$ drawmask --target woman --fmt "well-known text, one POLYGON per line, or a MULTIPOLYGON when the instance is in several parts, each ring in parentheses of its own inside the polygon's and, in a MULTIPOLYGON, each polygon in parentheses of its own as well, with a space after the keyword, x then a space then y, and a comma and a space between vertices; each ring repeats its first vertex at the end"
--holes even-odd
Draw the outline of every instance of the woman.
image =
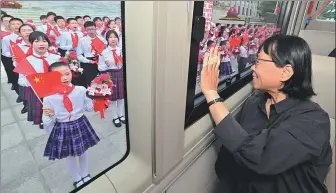
POLYGON ((212 49, 204 58, 204 66, 201 76, 201 88, 209 105, 211 114, 216 124, 214 132, 219 139, 222 145, 215 167, 220 181, 220 186, 218 192, 233 193, 327 193, 324 181, 331 163, 332 153, 330 142, 330 124, 328 114, 317 105, 308 99, 315 94, 312 88, 312 60, 311 51, 307 43, 299 37, 278 35, 268 39, 261 45, 256 64, 252 66, 253 74, 253 87, 262 92, 254 95, 246 100, 235 120, 217 93, 218 79, 219 53, 217 49, 212 49))

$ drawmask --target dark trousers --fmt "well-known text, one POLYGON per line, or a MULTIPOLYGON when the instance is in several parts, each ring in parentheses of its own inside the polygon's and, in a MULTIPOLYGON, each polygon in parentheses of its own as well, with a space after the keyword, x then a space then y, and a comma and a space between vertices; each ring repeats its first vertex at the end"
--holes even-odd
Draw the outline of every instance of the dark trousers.
POLYGON ((58 52, 60 53, 61 57, 64 57, 67 51, 68 50, 64 50, 60 48, 58 48, 58 52))
POLYGON ((93 79, 97 77, 98 73, 98 66, 97 64, 85 63, 81 63, 81 67, 82 67, 84 71, 83 70, 83 74, 82 76, 84 75, 86 82, 86 86, 87 84, 86 88, 91 83, 93 79))
POLYGON ((13 65, 13 61, 11 57, 8 57, 1 55, 1 60, 3 64, 7 75, 8 81, 8 82, 12 83, 13 86, 16 93, 18 94, 19 92, 18 77, 19 75, 13 71, 15 67, 13 65))

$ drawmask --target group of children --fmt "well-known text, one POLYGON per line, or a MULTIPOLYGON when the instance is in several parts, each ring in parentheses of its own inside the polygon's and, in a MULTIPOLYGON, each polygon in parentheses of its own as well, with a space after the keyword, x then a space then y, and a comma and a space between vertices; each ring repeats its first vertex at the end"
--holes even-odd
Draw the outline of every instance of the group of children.
POLYGON ((110 97, 113 123, 117 128, 125 124, 124 109, 124 85, 122 51, 122 30, 121 19, 118 17, 113 20, 106 17, 101 18, 95 17, 92 21, 90 16, 78 16, 74 18, 66 18, 49 11, 45 16, 40 17, 42 25, 37 27, 33 21, 24 22, 19 18, 4 14, 1 18, 1 29, 2 47, 1 60, 7 73, 8 83, 12 83, 12 89, 18 94, 17 103, 23 102, 22 114, 27 113, 27 120, 47 131, 49 135, 44 154, 50 160, 61 159, 65 158, 67 168, 74 181, 74 187, 79 187, 91 179, 88 170, 88 149, 98 143, 99 138, 83 113, 93 110, 94 100, 88 98, 86 89, 97 75, 104 73, 109 74, 114 84, 112 97, 110 97), (40 99, 32 88, 25 74, 19 74, 13 71, 20 63, 14 55, 11 45, 14 41, 26 55, 26 59, 36 73, 43 73, 57 71, 61 74, 61 80, 64 87, 59 93, 40 99), (84 70, 82 74, 74 80, 72 72, 69 65, 60 59, 69 51, 75 51, 81 66, 84 70), (105 45, 103 52, 99 54, 91 44, 98 37, 105 45), (77 157, 81 171, 77 170, 77 157))
POLYGON ((204 38, 200 45, 200 50, 199 54, 198 65, 199 73, 201 73, 204 54, 212 47, 218 47, 221 54, 220 73, 221 76, 230 76, 235 72, 232 68, 231 61, 232 59, 237 61, 238 65, 238 74, 244 71, 249 64, 254 64, 256 61, 256 55, 258 51, 258 47, 262 44, 264 40, 273 35, 279 32, 279 30, 276 26, 272 25, 254 25, 238 24, 240 25, 232 24, 222 24, 218 23, 212 26, 210 30, 205 32, 204 38))

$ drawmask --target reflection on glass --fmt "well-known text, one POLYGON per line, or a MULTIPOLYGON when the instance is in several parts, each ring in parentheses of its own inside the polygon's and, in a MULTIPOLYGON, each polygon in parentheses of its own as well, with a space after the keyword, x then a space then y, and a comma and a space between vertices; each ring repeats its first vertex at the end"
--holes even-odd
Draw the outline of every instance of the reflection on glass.
POLYGON ((121 14, 121 2, 113 1, 23 1, 2 3, 2 19, 1 26, 2 46, 1 85, 1 99, 2 104, 1 133, 1 189, 5 192, 68 192, 86 183, 92 178, 121 159, 126 152, 126 125, 125 113, 122 38, 123 30, 121 14), (16 66, 33 67, 36 73, 45 73, 47 68, 55 62, 69 63, 69 65, 60 64, 51 70, 62 72, 63 86, 67 86, 65 92, 42 96, 33 87, 27 79, 26 72, 22 71, 17 73, 12 71, 16 66), (18 48, 22 50, 25 55, 19 55, 29 63, 19 62, 18 48), (19 19, 11 20, 12 16, 19 19), (42 106, 47 109, 42 112, 42 106))
POLYGON ((220 79, 222 86, 220 84, 219 89, 225 88, 227 82, 239 81, 239 78, 250 71, 249 67, 255 63, 258 48, 265 39, 279 32, 279 30, 276 26, 277 16, 280 10, 280 5, 275 1, 204 1, 203 15, 206 19, 206 22, 204 38, 200 45, 196 85, 195 94, 196 96, 201 93, 200 84, 200 75, 202 68, 203 58, 206 52, 208 52, 211 47, 218 47, 221 53, 220 74, 220 79))

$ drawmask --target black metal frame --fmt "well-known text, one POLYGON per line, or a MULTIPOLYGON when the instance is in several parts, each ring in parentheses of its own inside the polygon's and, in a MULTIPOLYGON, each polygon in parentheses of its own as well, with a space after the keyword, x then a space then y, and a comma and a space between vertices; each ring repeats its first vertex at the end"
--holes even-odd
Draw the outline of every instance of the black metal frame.
MULTIPOLYGON (((70 193, 74 193, 79 191, 87 186, 92 182, 100 177, 116 166, 123 162, 128 156, 130 152, 129 130, 128 113, 127 93, 127 84, 124 84, 124 89, 125 109, 125 113, 126 125, 125 123, 126 129, 126 137, 127 149, 124 155, 120 160, 104 170, 95 176, 91 178, 89 182, 71 191, 70 193)), ((121 18, 123 30, 122 34, 122 38, 123 42, 122 42, 123 62, 123 71, 124 79, 127 80, 126 68, 127 64, 126 59, 125 38, 125 29, 126 31, 125 24, 125 1, 121 1, 121 18)))
MULTIPOLYGON (((196 83, 197 73, 197 67, 200 43, 191 36, 190 55, 189 64, 187 92, 186 102, 185 123, 185 130, 187 128, 205 115, 209 113, 208 105, 206 103, 205 99, 200 103, 195 105, 195 99, 199 97, 203 97, 202 93, 195 94, 196 83)), ((236 76, 237 81, 226 83, 225 88, 221 90, 219 90, 219 94, 224 100, 228 98, 245 86, 252 81, 252 72, 249 72, 242 77, 236 76)), ((289 1, 281 2, 280 8, 280 12, 279 17, 277 21, 277 26, 281 28, 281 33, 285 34, 288 27, 290 14, 292 10, 293 4, 289 1)), ((195 18, 202 17, 203 13, 204 1, 195 1, 194 4, 193 20, 192 29, 194 29, 194 25, 196 25, 195 18)), ((223 80, 220 84, 227 81, 223 80)), ((194 32, 190 33, 193 34, 194 32)))

